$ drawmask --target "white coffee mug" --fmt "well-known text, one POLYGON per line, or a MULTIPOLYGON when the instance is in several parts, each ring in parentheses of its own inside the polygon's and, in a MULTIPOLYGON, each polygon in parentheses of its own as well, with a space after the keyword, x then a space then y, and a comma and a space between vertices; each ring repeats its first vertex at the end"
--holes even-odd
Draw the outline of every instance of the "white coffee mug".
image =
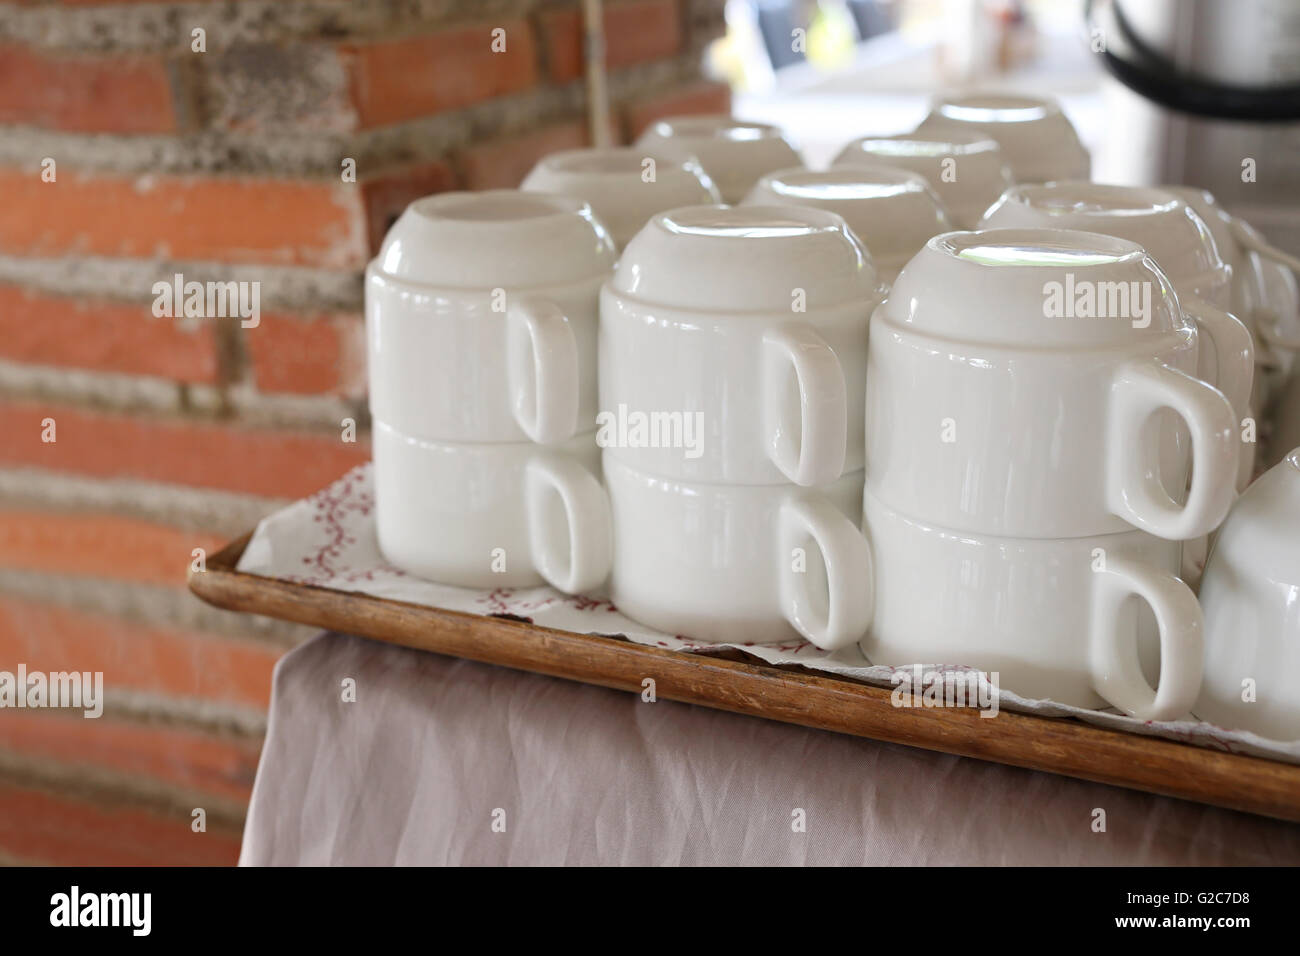
MULTIPOLYGON (((1071 181, 1013 187, 986 213, 980 228, 1024 227, 1081 230, 1115 236, 1141 245, 1173 283, 1182 308, 1191 315, 1203 334, 1196 374, 1223 392, 1235 411, 1238 428, 1249 415, 1254 372, 1254 344, 1249 330, 1240 319, 1223 310, 1231 306, 1231 269, 1224 263, 1203 220, 1181 198, 1157 189, 1071 181)), ((1239 443, 1239 474, 1254 457, 1254 444, 1239 443)))
POLYGON ((1233 498, 1237 445, 1232 408, 1221 393, 1195 377, 1198 330, 1179 310, 1168 281, 1138 245, 1104 235, 1066 231, 1007 229, 948 234, 934 238, 901 273, 889 298, 873 315, 867 376, 867 483, 890 506, 953 529, 1011 537, 1070 537, 1120 532, 1135 526, 1163 538, 1182 540, 1205 534, 1222 520, 1233 498), (1076 292, 1097 290, 1095 314, 1088 314, 1076 292), (1187 487, 1187 455, 1180 423, 1190 432, 1192 478, 1187 487))
POLYGON ((933 106, 930 113, 917 129, 918 133, 934 134, 949 131, 969 131, 989 136, 997 141, 1016 181, 1026 183, 1089 178, 1091 161, 1074 128, 1055 101, 1029 96, 994 93, 970 93, 942 97, 933 106))
POLYGON ((723 202, 731 204, 740 202, 761 176, 772 171, 803 165, 800 156, 776 127, 762 123, 741 121, 725 115, 690 115, 665 118, 650 125, 636 141, 635 147, 657 155, 696 159, 717 186, 723 202))
POLYGON ((597 588, 608 575, 611 553, 608 501, 599 480, 599 454, 591 431, 548 449, 531 443, 461 443, 427 442, 404 435, 378 420, 372 424, 377 533, 380 550, 390 564, 413 575, 441 583, 472 588, 527 587, 547 583, 569 594, 597 588))
POLYGON ((874 570, 874 615, 861 648, 872 664, 898 666, 915 664, 965 666, 999 674, 998 685, 1021 696, 1089 708, 1111 705, 1145 720, 1175 719, 1186 714, 1200 687, 1202 660, 1202 614, 1194 595, 1175 575, 1179 545, 1138 532, 1066 538, 1007 538, 957 531, 909 517, 885 505, 868 490, 864 496, 864 530, 870 545, 874 570), (1143 619, 1133 598, 1142 599, 1154 613, 1162 653, 1159 685, 1154 692, 1143 677, 1137 654, 1143 619))
POLYGON ((389 231, 380 252, 366 270, 366 308, 371 414, 405 435, 432 441, 556 443, 595 427, 597 301, 600 286, 612 271, 617 257, 611 238, 585 202, 570 197, 506 190, 446 193, 414 201, 389 231))
POLYGON ((862 431, 868 321, 882 294, 867 254, 839 216, 822 210, 791 206, 695 207, 658 214, 628 245, 616 273, 602 291, 599 348, 600 406, 597 441, 617 458, 647 473, 708 482, 825 484, 862 467, 862 431))
POLYGON ((712 181, 694 159, 656 157, 637 147, 566 150, 548 155, 537 163, 522 183, 522 190, 562 194, 582 199, 589 203, 597 219, 607 227, 617 246, 621 249, 655 213, 686 205, 720 203, 722 199, 712 181))
POLYGON ((861 638, 870 615, 870 557, 859 527, 862 473, 852 473, 814 490, 785 485, 729 485, 679 481, 638 471, 605 452, 604 465, 614 531, 614 558, 610 586, 611 598, 621 612, 650 627, 698 641, 771 643, 805 638, 827 650, 850 645, 861 638))
POLYGON ((1248 730, 1269 738, 1288 741, 1300 740, 1300 447, 1296 449, 1245 490, 1224 523, 1213 549, 1202 580, 1200 598, 1205 616, 1205 679, 1201 694, 1192 709, 1196 716, 1227 728, 1248 730))
POLYGON ((770 205, 791 204, 823 209, 840 215, 866 247, 878 276, 889 285, 902 268, 932 236, 952 230, 952 226, 936 194, 920 174, 884 165, 846 165, 822 171, 802 169, 785 170, 763 176, 745 199, 742 205, 770 205))
POLYGON ((956 228, 973 229, 988 208, 1014 183, 997 142, 982 133, 957 131, 941 131, 932 133, 920 132, 861 138, 846 145, 834 161, 834 165, 855 165, 865 162, 886 164, 923 175, 936 193, 956 228))

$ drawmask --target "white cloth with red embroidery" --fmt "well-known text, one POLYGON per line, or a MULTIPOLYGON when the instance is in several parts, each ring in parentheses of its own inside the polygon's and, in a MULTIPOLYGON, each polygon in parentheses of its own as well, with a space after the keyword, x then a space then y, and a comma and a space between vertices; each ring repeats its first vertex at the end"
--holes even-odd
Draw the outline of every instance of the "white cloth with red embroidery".
MULTIPOLYGON (((748 644, 702 644, 647 628, 624 616, 603 596, 566 596, 550 588, 475 590, 442 585, 415 578, 387 564, 378 550, 373 513, 374 500, 370 464, 353 470, 329 487, 266 518, 259 525, 237 565, 240 572, 469 613, 518 616, 544 626, 587 634, 618 634, 634 642, 688 652, 731 646, 773 664, 796 664, 885 686, 893 685, 897 667, 872 665, 856 647, 828 653, 802 640, 773 645, 748 644)), ((1270 757, 1300 764, 1300 742, 1275 742, 1247 732, 1231 731, 1198 721, 1144 722, 1114 712, 1089 710, 1042 700, 1025 699, 1004 688, 999 691, 999 706, 1010 710, 1054 716, 1073 716, 1100 726, 1179 740, 1225 751, 1270 757)), ((951 673, 965 673, 967 669, 953 666, 951 673)))

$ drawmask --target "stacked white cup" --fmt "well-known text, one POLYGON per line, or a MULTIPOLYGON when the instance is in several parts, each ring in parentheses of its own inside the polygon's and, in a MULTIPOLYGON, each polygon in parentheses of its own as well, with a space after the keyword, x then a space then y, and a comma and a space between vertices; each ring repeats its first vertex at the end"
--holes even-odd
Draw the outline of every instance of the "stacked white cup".
POLYGON ((628 243, 616 273, 602 290, 599 340, 600 442, 615 535, 611 598, 623 612, 649 626, 703 641, 776 642, 804 637, 825 648, 858 641, 869 618, 870 557, 860 531, 867 326, 882 291, 865 250, 838 215, 809 207, 689 206, 657 215, 628 243))
POLYGON ((610 558, 609 508, 599 480, 599 454, 595 444, 597 303, 600 286, 613 271, 616 255, 611 238, 584 201, 563 196, 502 190, 476 193, 446 193, 414 201, 393 226, 366 274, 366 313, 378 546, 396 568, 442 583, 479 588, 531 586, 546 582, 567 593, 588 590, 606 579, 610 558))
POLYGON ((922 175, 887 165, 862 163, 857 165, 840 165, 819 172, 802 168, 783 170, 763 176, 744 200, 745 205, 802 205, 824 209, 840 215, 866 247, 878 276, 887 285, 892 283, 901 269, 930 238, 953 228, 939 198, 922 175))
POLYGON ((1109 704, 1149 720, 1185 715, 1200 687, 1202 617, 1193 592, 1177 577, 1180 541, 1202 535, 1220 523, 1233 499, 1237 449, 1233 409, 1221 392, 1196 377, 1200 334, 1157 265, 1137 244, 1097 234, 1054 230, 1002 229, 939 235, 903 270, 888 299, 873 315, 867 375, 864 529, 873 553, 875 608, 863 651, 875 665, 964 665, 999 673, 1001 686, 1024 696, 1087 707, 1109 704), (1153 692, 1138 660, 1144 626, 1133 596, 1153 610, 1161 655, 1158 685, 1153 692), (1074 294, 1123 288, 1128 308, 1089 306, 1074 294))

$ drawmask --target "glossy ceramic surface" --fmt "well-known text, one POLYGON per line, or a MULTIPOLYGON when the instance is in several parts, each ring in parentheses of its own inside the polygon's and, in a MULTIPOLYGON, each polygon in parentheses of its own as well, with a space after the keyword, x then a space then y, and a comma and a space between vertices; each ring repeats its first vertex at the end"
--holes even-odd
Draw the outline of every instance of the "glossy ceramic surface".
POLYGON ((935 191, 956 228, 974 229, 985 212, 1014 182, 997 143, 987 136, 976 132, 946 131, 929 134, 918 132, 891 136, 862 138, 846 145, 834 161, 834 165, 884 164, 923 175, 935 191))
POLYGON ((595 427, 596 398, 595 363, 599 287, 612 271, 617 257, 611 238, 581 199, 502 190, 438 195, 412 203, 389 232, 379 254, 366 270, 366 315, 371 409, 375 417, 407 435, 431 441, 475 442, 558 441, 595 427))
MULTIPOLYGON (((1203 334, 1196 375, 1223 391, 1233 406, 1238 424, 1252 414, 1250 405, 1254 376, 1254 340, 1243 321, 1223 310, 1231 305, 1232 270, 1221 258, 1208 225, 1180 197, 1159 189, 1076 182, 1059 182, 1013 187, 988 211, 982 222, 983 228, 1005 227, 1060 228, 1102 233, 1128 240, 1142 246, 1174 284, 1184 310, 1194 318, 1203 334)), ((1254 459, 1255 445, 1241 442, 1238 481, 1243 485, 1254 459)))
POLYGON ((539 161, 522 183, 522 190, 567 195, 586 200, 598 220, 606 226, 617 246, 622 248, 655 213, 686 205, 720 203, 721 197, 712 181, 694 159, 649 156, 643 148, 617 148, 568 150, 551 154, 539 161))
POLYGON ((859 164, 838 166, 822 171, 799 169, 779 171, 763 177, 745 199, 743 205, 776 205, 789 204, 823 209, 840 215, 866 247, 875 270, 884 283, 891 283, 902 268, 932 236, 952 230, 952 226, 936 194, 922 175, 888 166, 859 164))
MULTIPOLYGON (((1232 500, 1237 448, 1232 409, 1221 393, 1195 378, 1197 334, 1155 263, 1135 244, 1096 234, 1048 230, 993 230, 937 236, 902 272, 889 297, 873 316, 867 375, 867 485, 892 508, 965 532, 1015 537, 1049 538, 1117 533, 1136 527, 1176 541, 1202 535, 1220 523, 1232 500), (1053 289, 1107 288, 1132 290, 1129 308, 1106 313, 1124 300, 1115 296, 1099 314, 1067 316, 1048 310, 1053 289), (1186 499, 1187 452, 1185 427, 1190 434, 1194 476, 1186 499)), ((1066 291, 1063 299, 1082 304, 1066 291)))
POLYGON ((847 646, 862 637, 870 613, 869 590, 862 585, 871 578, 869 555, 859 527, 863 475, 854 472, 815 490, 788 485, 750 486, 695 483, 658 477, 630 467, 605 453, 605 471, 614 529, 614 568, 610 581, 611 598, 621 611, 648 626, 703 642, 732 641, 771 643, 806 638, 825 648, 847 646))
POLYGON ((861 467, 867 334, 870 312, 883 294, 868 257, 841 217, 823 210, 799 207, 690 207, 658 215, 628 245, 618 270, 602 291, 599 354, 601 418, 626 421, 630 415, 678 416, 698 425, 703 437, 696 448, 628 441, 607 445, 613 456, 647 473, 690 480, 759 484, 793 481, 802 485, 824 484, 861 467))
POLYGON ((1299 447, 1248 487, 1229 515, 1214 545, 1199 592, 1206 624, 1205 683, 1193 711, 1200 718, 1228 728, 1245 729, 1276 740, 1300 740, 1300 451, 1299 447))
POLYGON ((999 673, 999 685, 1020 695, 1091 708, 1110 704, 1143 719, 1171 719, 1187 713, 1201 680, 1202 618, 1194 595, 1173 573, 1178 564, 1178 545, 1138 532, 1059 539, 1019 539, 977 535, 910 518, 884 505, 868 490, 864 496, 864 526, 875 570, 873 619, 861 649, 874 664, 905 666, 913 664, 966 666, 999 673), (1135 651, 1143 622, 1134 595, 1149 604, 1158 623, 1164 666, 1157 693, 1143 679, 1135 651))
POLYGON ((459 444, 424 442, 403 435, 378 420, 372 425, 377 532, 380 549, 387 562, 413 575, 446 584, 475 588, 526 587, 548 583, 565 592, 585 591, 599 585, 609 573, 610 531, 607 499, 599 481, 599 453, 590 432, 550 449, 525 442, 502 444, 459 444))
POLYGON ((1031 183, 1070 179, 1087 179, 1090 174, 1090 158, 1072 125, 1054 101, 1026 96, 991 93, 971 93, 942 98, 936 102, 916 132, 930 134, 946 131, 978 132, 997 141, 1016 182, 1031 183))
POLYGON ((696 159, 716 185, 724 203, 739 203, 761 176, 772 171, 803 165, 800 156, 776 127, 765 124, 740 121, 724 115, 692 115, 666 118, 651 124, 636 141, 635 148, 670 157, 696 159))

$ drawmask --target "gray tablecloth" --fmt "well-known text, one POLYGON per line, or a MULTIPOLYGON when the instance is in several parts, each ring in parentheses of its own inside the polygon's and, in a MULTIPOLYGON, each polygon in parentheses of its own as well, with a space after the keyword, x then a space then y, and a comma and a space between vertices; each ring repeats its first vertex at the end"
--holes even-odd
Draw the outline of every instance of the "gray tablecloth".
POLYGON ((243 864, 882 864, 1300 864, 1300 826, 1047 775, 678 704, 389 646, 345 635, 324 634, 288 654, 277 667, 269 730, 244 834, 243 864), (1094 830, 1097 808, 1105 810, 1105 832, 1094 830), (343 700, 348 679, 355 681, 355 703, 343 700))

